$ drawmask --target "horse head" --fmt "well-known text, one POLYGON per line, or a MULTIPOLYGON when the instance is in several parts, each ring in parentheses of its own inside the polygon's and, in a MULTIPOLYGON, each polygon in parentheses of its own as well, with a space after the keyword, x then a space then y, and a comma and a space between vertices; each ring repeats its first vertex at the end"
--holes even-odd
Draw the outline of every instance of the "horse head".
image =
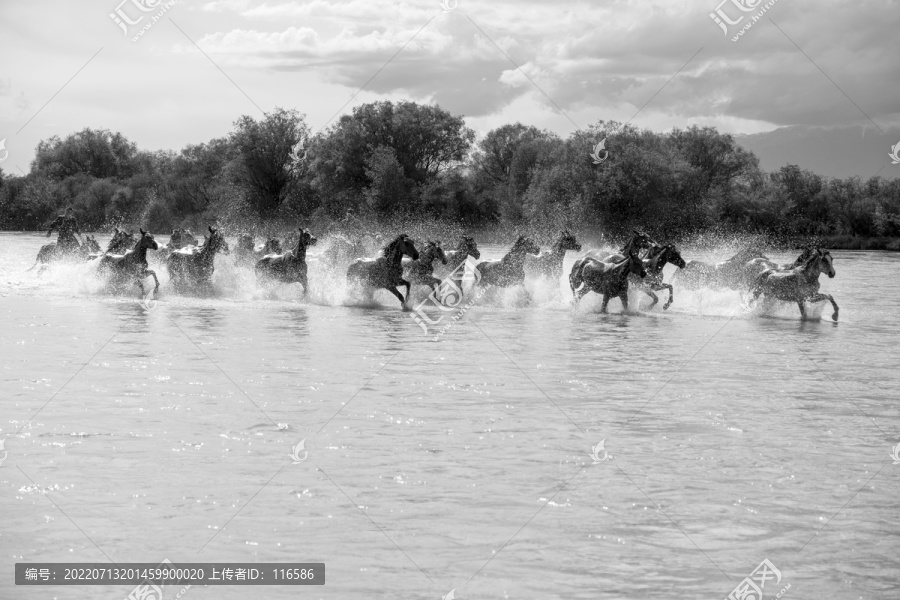
POLYGON ((85 236, 85 244, 90 252, 100 252, 101 248, 99 244, 96 240, 94 236, 85 236))
POLYGON ((219 251, 222 251, 226 255, 230 254, 230 249, 223 235, 217 230, 208 225, 208 229, 210 233, 208 240, 206 240, 205 247, 214 254, 219 251))
POLYGON ((520 235, 514 245, 512 250, 519 250, 520 252, 535 255, 540 254, 540 246, 534 242, 531 238, 523 235, 520 235))
POLYGON ((665 247, 666 257, 666 261, 673 264, 681 269, 685 268, 686 262, 681 255, 677 248, 674 244, 667 244, 665 247))
POLYGON ((429 241, 422 253, 425 259, 429 264, 434 260, 440 260, 442 264, 447 264, 447 257, 439 242, 429 241))
POLYGON ((419 260, 419 253, 416 249, 412 240, 405 234, 401 234, 384 248, 382 253, 383 257, 388 258, 394 257, 396 252, 400 258, 404 255, 410 256, 414 260, 419 260))
POLYGON ((298 247, 298 251, 302 249, 306 249, 310 246, 317 244, 318 240, 307 230, 301 228, 297 231, 299 231, 298 247))
POLYGON ((463 258, 470 255, 476 259, 480 259, 480 251, 478 250, 476 241, 472 236, 462 235, 457 252, 457 256, 463 258))
POLYGON ((571 250, 578 252, 582 248, 581 244, 577 242, 575 236, 570 233, 568 229, 563 231, 563 232, 557 243, 558 249, 562 251, 571 250))
POLYGON ((829 251, 816 248, 816 253, 819 263, 829 278, 834 278, 836 274, 833 264, 833 260, 829 251))
POLYGON ((136 250, 145 249, 156 250, 158 249, 158 245, 154 237, 151 233, 147 232, 140 228, 141 235, 141 239, 137 243, 136 250))

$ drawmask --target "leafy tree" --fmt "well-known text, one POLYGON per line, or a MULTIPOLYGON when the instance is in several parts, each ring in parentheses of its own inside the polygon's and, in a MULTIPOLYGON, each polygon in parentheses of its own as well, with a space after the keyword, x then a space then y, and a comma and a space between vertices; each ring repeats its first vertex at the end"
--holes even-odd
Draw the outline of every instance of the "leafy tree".
POLYGON ((272 216, 290 192, 295 179, 291 169, 291 154, 294 146, 309 137, 309 129, 305 122, 305 117, 296 111, 277 108, 271 113, 266 113, 263 119, 258 121, 246 115, 235 121, 229 140, 236 153, 232 173, 234 180, 244 191, 250 204, 260 216, 272 216))

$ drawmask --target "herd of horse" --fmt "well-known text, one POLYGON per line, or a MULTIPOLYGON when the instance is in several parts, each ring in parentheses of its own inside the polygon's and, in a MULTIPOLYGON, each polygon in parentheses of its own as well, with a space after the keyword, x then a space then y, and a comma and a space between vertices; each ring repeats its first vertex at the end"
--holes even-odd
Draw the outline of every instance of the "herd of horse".
MULTIPOLYGON (((837 321, 839 309, 832 295, 820 293, 819 277, 823 272, 833 279, 835 273, 830 252, 814 244, 803 246, 801 254, 790 264, 777 264, 766 257, 760 247, 748 247, 727 260, 713 265, 697 260, 685 261, 674 244, 660 244, 643 232, 635 230, 619 253, 603 256, 593 250, 575 261, 568 278, 575 305, 590 291, 602 296, 602 312, 606 312, 610 300, 618 297, 626 311, 628 307, 628 291, 631 286, 651 297, 650 309, 660 301, 655 291, 668 290, 664 311, 674 302, 674 285, 688 289, 730 289, 748 292, 745 308, 762 295, 798 305, 802 319, 806 318, 806 304, 829 300, 833 307, 832 319, 837 321), (671 263, 678 269, 670 283, 664 283, 663 268, 671 263)), ((439 241, 427 241, 420 252, 409 235, 401 234, 382 246, 379 257, 365 257, 384 242, 378 235, 366 242, 336 234, 318 259, 333 267, 346 265, 347 284, 371 299, 375 291, 383 288, 395 296, 406 311, 413 285, 424 285, 438 292, 444 276, 459 269, 470 258, 477 261, 482 257, 473 236, 461 235, 455 250, 445 252, 439 241)), ((105 252, 91 235, 72 254, 74 258, 97 262, 97 272, 119 291, 137 283, 145 296, 143 281, 150 277, 155 281, 154 294, 161 287, 155 272, 148 267, 147 252, 153 249, 164 260, 172 287, 179 292, 211 284, 216 253, 232 254, 223 234, 212 226, 202 242, 188 231, 175 230, 168 243, 160 247, 152 234, 141 229, 140 236, 116 228, 105 252)), ((568 230, 562 232, 549 251, 544 251, 529 237, 521 234, 501 259, 476 262, 479 286, 510 287, 523 285, 527 275, 558 282, 563 274, 563 263, 567 251, 581 252, 581 245, 568 230)), ((234 253, 235 264, 253 267, 259 282, 300 283, 305 294, 309 288, 307 250, 319 241, 307 230, 300 228, 284 240, 270 239, 258 247, 250 234, 240 234, 234 253)), ((47 264, 62 257, 53 243, 41 248, 34 266, 47 264)))

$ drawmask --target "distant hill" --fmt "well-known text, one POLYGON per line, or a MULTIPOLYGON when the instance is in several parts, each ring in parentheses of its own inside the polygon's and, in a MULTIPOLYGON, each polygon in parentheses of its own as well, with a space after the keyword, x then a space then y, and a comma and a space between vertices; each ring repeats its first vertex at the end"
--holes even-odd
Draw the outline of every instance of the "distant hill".
POLYGON ((844 178, 858 174, 864 181, 873 176, 881 169, 879 176, 893 178, 900 177, 900 164, 893 165, 888 155, 892 147, 900 141, 900 130, 885 129, 887 136, 872 126, 867 127, 853 126, 826 128, 822 127, 800 126, 783 127, 769 132, 756 134, 738 134, 733 137, 743 147, 754 152, 759 157, 761 169, 772 172, 787 164, 794 164, 825 176, 844 178))

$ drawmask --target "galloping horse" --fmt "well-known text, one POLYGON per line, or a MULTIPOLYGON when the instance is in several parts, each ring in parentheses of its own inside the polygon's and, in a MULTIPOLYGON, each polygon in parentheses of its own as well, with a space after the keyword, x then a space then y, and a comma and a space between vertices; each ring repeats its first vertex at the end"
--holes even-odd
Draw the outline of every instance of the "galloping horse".
POLYGON ((697 260, 687 261, 686 265, 672 280, 689 289, 699 289, 705 287, 715 288, 744 289, 763 270, 774 264, 765 257, 760 248, 752 246, 740 251, 728 260, 713 265, 697 260))
POLYGON ((581 250, 581 246, 576 239, 568 230, 564 230, 550 251, 543 253, 536 257, 527 257, 525 263, 525 269, 528 274, 534 273, 538 276, 550 278, 557 283, 563 272, 563 264, 566 251, 571 250, 577 252, 581 250))
POLYGON ((619 263, 607 262, 590 257, 585 257, 576 261, 569 276, 570 286, 573 293, 576 307, 582 297, 591 291, 603 296, 601 312, 606 313, 609 300, 613 297, 619 297, 623 306, 623 310, 628 311, 628 299, 627 295, 629 274, 633 274, 642 278, 646 276, 646 271, 636 248, 632 248, 625 259, 619 263))
POLYGON ((754 301, 762 294, 773 297, 786 302, 796 302, 799 308, 802 320, 806 320, 805 302, 815 303, 825 300, 830 301, 834 309, 832 320, 837 321, 839 313, 839 308, 832 296, 827 294, 819 293, 819 276, 823 271, 832 279, 835 275, 832 257, 828 251, 816 247, 804 265, 788 271, 779 271, 772 269, 765 270, 757 276, 751 290, 754 301))
POLYGON ((271 278, 286 283, 302 283, 304 296, 308 291, 308 268, 306 262, 306 252, 308 247, 316 244, 318 240, 307 230, 300 228, 298 232, 297 245, 296 249, 281 255, 270 254, 257 261, 255 268, 258 279, 271 278))
MULTIPOLYGON (((630 279, 641 291, 649 295, 653 300, 648 309, 652 309, 658 302, 660 298, 653 292, 665 289, 669 290, 669 298, 663 307, 665 311, 672 303, 674 299, 673 285, 663 283, 663 270, 666 264, 671 263, 680 268, 684 268, 686 264, 680 253, 673 244, 662 245, 654 243, 648 252, 647 257, 643 259, 643 264, 647 274, 644 278, 640 278, 633 274, 630 279)), ((606 262, 618 262, 625 259, 625 255, 614 255, 606 262)))
POLYGON ((382 288, 386 289, 396 296, 401 302, 401 307, 405 310, 411 286, 410 282, 402 278, 402 258, 405 254, 415 260, 420 256, 413 243, 406 234, 401 234, 383 249, 382 256, 376 259, 357 259, 350 264, 347 271, 347 279, 349 283, 361 286, 368 292, 370 298, 376 289, 382 288), (396 289, 401 286, 406 288, 406 298, 396 289))
POLYGON ((447 260, 447 268, 439 268, 440 272, 446 271, 452 272, 459 268, 466 260, 468 256, 472 256, 476 260, 480 258, 480 253, 476 242, 472 236, 462 235, 456 249, 445 253, 447 260))
POLYGON ((476 267, 481 276, 480 285, 492 285, 500 287, 508 287, 524 284, 525 275, 524 266, 526 254, 536 255, 540 253, 540 247, 528 237, 520 235, 508 253, 501 260, 490 260, 479 263, 476 267))
POLYGON ((434 276, 434 268, 433 261, 440 260, 443 265, 447 265, 447 258, 445 253, 441 247, 439 242, 429 241, 421 251, 419 259, 409 261, 405 266, 408 270, 408 279, 412 285, 416 284, 430 286, 437 292, 442 281, 434 276))
POLYGON ((153 277, 156 284, 153 291, 158 290, 160 284, 155 272, 149 269, 146 256, 148 250, 157 250, 159 246, 151 234, 141 229, 141 237, 132 249, 127 251, 123 255, 107 254, 99 258, 98 271, 111 277, 114 286, 120 287, 130 279, 140 286, 143 295, 143 279, 149 276, 153 277))
POLYGON ((64 258, 69 257, 82 260, 91 258, 91 254, 100 252, 101 248, 95 238, 89 235, 84 235, 84 244, 78 245, 77 249, 68 254, 61 251, 57 243, 52 243, 44 245, 39 250, 35 263, 27 271, 33 270, 38 264, 42 265, 41 273, 48 263, 64 258))
POLYGON ((192 284, 209 285, 214 271, 214 258, 216 253, 220 251, 227 255, 231 252, 223 235, 218 230, 208 226, 210 236, 201 249, 195 246, 174 250, 165 262, 171 281, 176 290, 181 290, 192 284))

